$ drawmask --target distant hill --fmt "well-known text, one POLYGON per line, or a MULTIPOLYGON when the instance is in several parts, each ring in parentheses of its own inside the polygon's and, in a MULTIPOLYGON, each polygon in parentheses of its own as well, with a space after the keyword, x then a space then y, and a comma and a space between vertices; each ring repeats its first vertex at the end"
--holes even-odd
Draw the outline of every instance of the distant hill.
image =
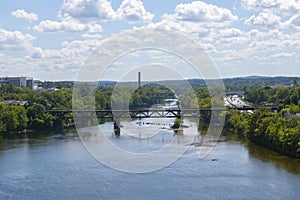
MULTIPOLYGON (((227 90, 236 91, 244 91, 248 87, 278 86, 279 87, 289 86, 297 84, 300 85, 300 77, 288 77, 280 76, 276 77, 260 76, 249 76, 245 77, 225 78, 223 80, 225 86, 227 90)), ((183 91, 188 88, 185 88, 187 82, 194 87, 206 87, 206 82, 213 84, 218 83, 218 81, 214 80, 192 79, 187 80, 170 80, 150 82, 142 82, 142 84, 146 84, 153 83, 159 84, 167 86, 172 86, 172 88, 178 88, 178 90, 183 91)), ((59 88, 69 88, 73 87, 73 81, 58 81, 56 82, 46 81, 39 83, 46 88, 58 87, 59 88)), ((115 81, 99 81, 97 86, 112 87, 118 83, 115 81)), ((130 86, 137 86, 137 82, 123 82, 118 84, 130 86)))
POLYGON ((281 87, 294 85, 296 84, 299 85, 300 83, 300 77, 285 77, 281 76, 277 77, 255 76, 250 76, 248 77, 226 78, 223 81, 227 89, 234 90, 244 90, 246 86, 247 87, 256 87, 275 86, 281 87))

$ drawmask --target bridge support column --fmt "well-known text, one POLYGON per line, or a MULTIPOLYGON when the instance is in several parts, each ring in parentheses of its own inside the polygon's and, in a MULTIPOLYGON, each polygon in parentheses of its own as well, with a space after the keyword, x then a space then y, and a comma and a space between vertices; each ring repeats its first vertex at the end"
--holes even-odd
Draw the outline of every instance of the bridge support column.
POLYGON ((120 130, 121 132, 120 125, 120 119, 116 118, 118 119, 114 119, 114 132, 116 137, 120 137, 120 130))

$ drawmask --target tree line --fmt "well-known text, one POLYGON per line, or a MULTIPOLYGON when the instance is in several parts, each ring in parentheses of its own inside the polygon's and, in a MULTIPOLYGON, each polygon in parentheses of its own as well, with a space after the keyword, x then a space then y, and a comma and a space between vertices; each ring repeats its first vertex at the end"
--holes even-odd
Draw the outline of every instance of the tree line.
POLYGON ((108 110, 112 108, 112 102, 119 106, 125 105, 125 102, 129 100, 129 109, 133 109, 150 107, 154 104, 161 103, 162 99, 170 98, 174 98, 174 94, 167 88, 163 86, 155 84, 150 84, 137 90, 133 87, 127 86, 120 86, 120 90, 114 91, 114 86, 99 86, 95 89, 87 84, 83 84, 78 88, 74 89, 68 88, 62 88, 56 91, 51 92, 47 91, 37 92, 29 88, 17 87, 10 84, 0 86, 0 133, 19 132, 26 130, 59 130, 74 125, 71 112, 63 116, 53 113, 47 112, 45 111, 58 110, 72 110, 72 95, 78 92, 80 93, 80 98, 75 98, 74 105, 78 106, 78 108, 83 109, 90 103, 95 103, 95 109, 99 110, 103 109, 108 110), (20 106, 12 104, 3 104, 4 100, 28 101, 29 106, 20 106))
POLYGON ((0 128, 0 133, 16 132, 23 131, 27 129, 34 130, 46 130, 61 129, 71 123, 70 119, 63 119, 51 114, 46 112, 46 110, 50 110, 71 109, 72 89, 63 89, 53 92, 46 91, 40 92, 36 92, 29 88, 18 87, 8 84, 0 87, 0 128), (14 105, 13 103, 9 104, 1 103, 5 100, 27 101, 29 105, 24 106, 14 105))
MULTIPOLYGON (((300 88, 296 82, 290 86, 270 86, 258 85, 255 81, 254 84, 250 84, 241 91, 244 92, 244 101, 256 108, 256 109, 253 113, 245 111, 227 109, 224 113, 220 113, 220 116, 225 115, 225 121, 224 130, 231 130, 241 135, 246 136, 249 140, 277 151, 291 156, 300 158, 300 88), (267 106, 271 104, 271 108, 267 106)), ((209 108, 213 105, 224 105, 223 99, 218 94, 218 89, 217 85, 212 91, 211 95, 205 86, 194 85, 194 91, 187 91, 179 98, 185 107, 197 108, 209 108)), ((205 133, 205 129, 210 122, 210 112, 201 112, 200 125, 199 129, 205 133)), ((232 85, 226 85, 226 91, 233 87, 232 85)))
POLYGON ((231 129, 240 134, 247 136, 251 141, 270 148, 282 153, 296 157, 300 157, 300 116, 295 114, 300 113, 300 86, 291 86, 293 87, 279 88, 259 88, 248 91, 247 90, 244 97, 255 105, 259 105, 262 102, 273 102, 275 106, 276 110, 262 106, 251 114, 234 110, 227 111, 225 128, 231 129))

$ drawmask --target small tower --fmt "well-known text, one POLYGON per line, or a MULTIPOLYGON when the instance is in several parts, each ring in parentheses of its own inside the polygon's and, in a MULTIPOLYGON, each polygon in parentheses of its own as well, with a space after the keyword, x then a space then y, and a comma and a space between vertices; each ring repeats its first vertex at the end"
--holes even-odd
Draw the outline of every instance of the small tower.
POLYGON ((138 89, 142 88, 141 87, 141 72, 138 72, 138 89))

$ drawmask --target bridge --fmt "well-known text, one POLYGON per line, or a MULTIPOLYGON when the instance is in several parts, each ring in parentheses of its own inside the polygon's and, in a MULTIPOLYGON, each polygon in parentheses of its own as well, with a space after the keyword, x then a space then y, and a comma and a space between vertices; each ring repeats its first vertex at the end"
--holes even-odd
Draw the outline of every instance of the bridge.
MULTIPOLYGON (((113 110, 106 109, 100 110, 47 110, 46 112, 54 115, 61 116, 65 116, 63 115, 70 113, 77 114, 91 114, 96 113, 97 118, 128 118, 128 116, 139 119, 142 118, 171 118, 192 117, 199 117, 199 113, 202 112, 221 111, 225 110, 225 107, 220 107, 218 108, 210 108, 188 109, 174 109, 176 108, 170 109, 141 109, 117 110, 119 109, 113 110)), ((243 111, 243 108, 238 109, 243 111)))
MULTIPOLYGON (((195 118, 200 118, 204 111, 205 113, 215 111, 221 112, 227 109, 224 107, 220 107, 216 108, 210 108, 188 109, 178 109, 180 108, 166 109, 161 108, 157 109, 141 109, 117 110, 119 109, 113 110, 108 109, 98 110, 47 110, 46 112, 57 116, 63 118, 72 118, 78 114, 78 117, 86 119, 94 118, 96 113, 96 117, 102 119, 112 119, 114 122, 114 131, 116 136, 120 136, 120 126, 121 128, 120 120, 123 118, 141 119, 144 118, 186 118, 190 117, 195 118), (65 116, 71 113, 72 115, 65 116)), ((244 109, 246 108, 237 108, 240 110, 247 110, 250 108, 244 109)))

